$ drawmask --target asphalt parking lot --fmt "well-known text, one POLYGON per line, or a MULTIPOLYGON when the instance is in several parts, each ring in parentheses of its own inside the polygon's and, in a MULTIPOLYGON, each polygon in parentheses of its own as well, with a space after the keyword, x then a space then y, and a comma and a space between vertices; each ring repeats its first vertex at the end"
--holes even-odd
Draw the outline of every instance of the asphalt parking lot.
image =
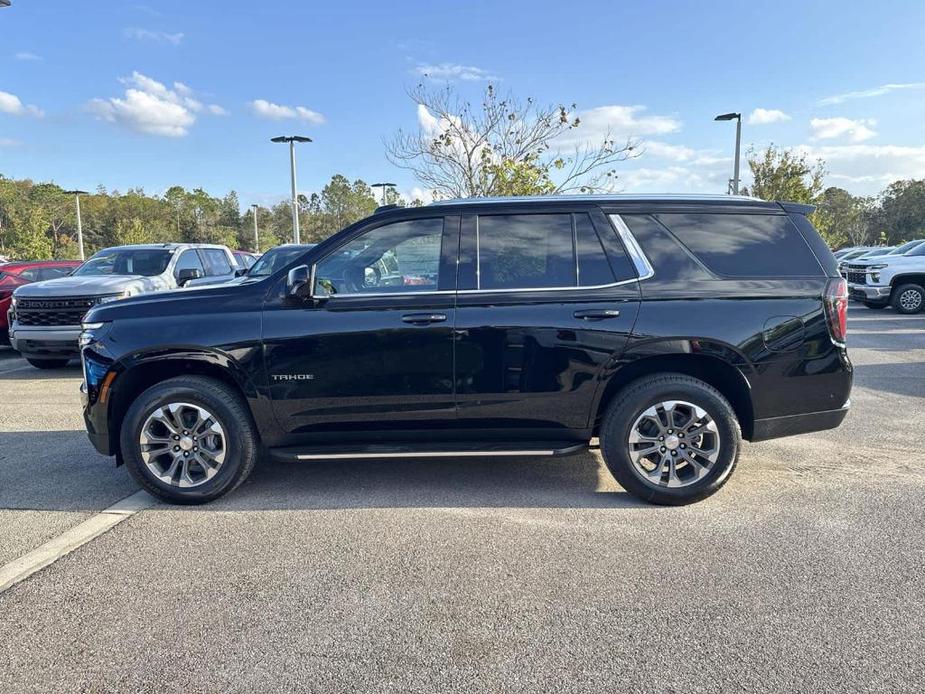
MULTIPOLYGON (((925 665, 925 454, 920 443, 925 414, 925 314, 910 317, 852 306, 849 312, 850 355, 857 367, 852 412, 839 430, 744 446, 738 470, 724 490, 705 502, 682 508, 645 507, 620 490, 594 453, 563 459, 349 462, 296 465, 264 463, 237 493, 203 508, 149 507, 0 595, 0 692, 12 691, 676 691, 920 691, 925 665)), ((136 491, 128 474, 94 452, 83 433, 78 397, 79 371, 37 372, 7 349, 0 351, 0 567, 136 491)))

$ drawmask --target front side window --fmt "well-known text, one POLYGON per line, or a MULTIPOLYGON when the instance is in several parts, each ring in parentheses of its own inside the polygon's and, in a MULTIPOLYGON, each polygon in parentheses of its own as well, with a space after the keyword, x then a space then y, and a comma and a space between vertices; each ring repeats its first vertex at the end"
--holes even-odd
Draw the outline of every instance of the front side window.
POLYGON ((321 294, 339 295, 437 291, 439 283, 443 218, 410 220, 389 224, 372 229, 351 240, 318 263, 315 270, 316 290, 321 294))
POLYGON ((172 251, 157 249, 108 249, 96 254, 74 272, 74 276, 130 275, 153 276, 163 273, 171 259, 172 251))
POLYGON ((175 277, 179 277, 180 271, 189 269, 198 270, 201 276, 205 274, 203 267, 198 254, 196 250, 187 250, 182 253, 177 262, 174 271, 175 277))
POLYGON ((233 269, 225 253, 219 249, 208 249, 202 249, 206 267, 206 274, 212 276, 224 275, 232 273, 233 269))

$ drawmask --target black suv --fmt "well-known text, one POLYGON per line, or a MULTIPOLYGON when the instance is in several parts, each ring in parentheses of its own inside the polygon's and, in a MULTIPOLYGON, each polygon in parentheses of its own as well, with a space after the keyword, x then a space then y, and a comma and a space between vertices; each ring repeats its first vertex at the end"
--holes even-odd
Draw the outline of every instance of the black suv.
POLYGON ((586 196, 455 200, 417 208, 383 209, 305 252, 270 275, 233 284, 145 295, 96 307, 87 315, 81 337, 86 425, 95 448, 125 464, 145 489, 172 502, 205 502, 231 491, 248 477, 260 453, 287 460, 432 457, 553 456, 584 450, 596 436, 606 465, 625 489, 648 501, 676 505, 707 497, 725 483, 737 462, 741 438, 753 441, 837 427, 848 411, 853 371, 845 347, 847 293, 832 255, 806 217, 812 207, 737 197, 586 196))

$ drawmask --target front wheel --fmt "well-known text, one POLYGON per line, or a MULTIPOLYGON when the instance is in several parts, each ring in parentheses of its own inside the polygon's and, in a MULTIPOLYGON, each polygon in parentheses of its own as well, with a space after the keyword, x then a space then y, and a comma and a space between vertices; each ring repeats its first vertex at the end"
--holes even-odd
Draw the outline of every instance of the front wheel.
POLYGON ((915 314, 922 310, 925 305, 925 288, 916 284, 906 284, 898 287, 893 294, 893 305, 896 311, 905 314, 915 314))
POLYGON ((668 373, 644 378, 631 384, 615 398, 601 425, 600 446, 605 463, 618 482, 630 493, 648 502, 666 505, 683 505, 703 499, 718 491, 729 478, 737 462, 741 439, 739 423, 729 402, 712 386, 688 375, 668 373))
POLYGON ((120 443, 123 458, 130 473, 147 491, 171 503, 190 504, 205 503, 232 491, 248 477, 255 464, 258 447, 256 430, 246 404, 237 392, 222 382, 204 377, 193 376, 169 379, 146 390, 129 407, 122 425, 120 443))

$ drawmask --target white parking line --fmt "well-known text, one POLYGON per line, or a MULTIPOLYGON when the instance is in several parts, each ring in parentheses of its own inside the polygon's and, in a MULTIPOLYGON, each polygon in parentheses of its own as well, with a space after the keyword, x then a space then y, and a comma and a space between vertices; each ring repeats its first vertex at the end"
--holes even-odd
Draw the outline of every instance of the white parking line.
POLYGON ((0 568, 0 594, 4 591, 104 533, 131 516, 155 504, 157 500, 145 491, 140 490, 75 526, 21 557, 10 562, 0 568))

